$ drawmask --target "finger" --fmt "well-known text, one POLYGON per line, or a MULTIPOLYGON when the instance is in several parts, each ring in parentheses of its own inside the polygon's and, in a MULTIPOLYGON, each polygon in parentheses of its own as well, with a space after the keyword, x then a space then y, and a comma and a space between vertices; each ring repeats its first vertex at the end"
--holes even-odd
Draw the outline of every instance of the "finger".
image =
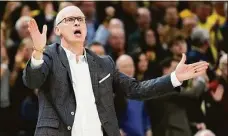
POLYGON ((194 67, 201 64, 205 63, 209 64, 208 63, 204 61, 199 61, 201 62, 197 62, 195 63, 189 64, 189 66, 194 67))
POLYGON ((204 70, 200 71, 196 71, 193 75, 193 77, 197 77, 202 75, 206 73, 206 71, 204 70))
POLYGON ((194 67, 194 70, 198 70, 202 68, 203 67, 207 67, 208 69, 208 65, 206 64, 199 64, 201 65, 196 65, 198 66, 194 67))
POLYGON ((203 71, 204 70, 205 72, 208 67, 209 66, 203 66, 194 70, 197 71, 203 71))
POLYGON ((42 35, 43 34, 45 34, 46 36, 47 30, 47 25, 43 25, 42 35))
POLYGON ((182 57, 182 58, 180 62, 182 64, 184 64, 186 60, 186 56, 183 52, 182 57))

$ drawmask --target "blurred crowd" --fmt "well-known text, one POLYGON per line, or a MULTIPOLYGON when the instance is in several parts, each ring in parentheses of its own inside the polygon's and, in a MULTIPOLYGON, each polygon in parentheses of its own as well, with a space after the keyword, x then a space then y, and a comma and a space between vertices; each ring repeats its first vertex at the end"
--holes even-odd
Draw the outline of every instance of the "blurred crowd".
POLYGON ((0 103, 0 136, 33 136, 39 111, 37 94, 39 90, 32 90, 24 86, 22 79, 23 70, 33 51, 33 43, 27 28, 27 23, 32 17, 36 20, 41 31, 44 24, 48 25, 47 38, 47 45, 55 42, 59 42, 59 38, 54 34, 55 18, 58 11, 67 6, 74 5, 78 6, 86 16, 87 32, 85 47, 89 48, 98 55, 110 55, 116 63, 116 67, 122 72, 129 76, 141 81, 169 74, 174 71, 184 52, 187 57, 186 63, 192 63, 200 61, 206 61, 210 63, 209 69, 206 74, 200 77, 184 82, 180 89, 180 95, 173 95, 146 101, 145 102, 126 99, 123 94, 115 94, 114 99, 121 135, 124 136, 216 136, 228 136, 228 90, 227 85, 228 81, 227 76, 228 26, 228 17, 227 2, 205 2, 183 1, 179 2, 143 1, 136 2, 122 1, 109 1, 105 2, 99 1, 51 2, 53 1, 45 2, 36 1, 24 2, 1 2, 1 80, 0 103))

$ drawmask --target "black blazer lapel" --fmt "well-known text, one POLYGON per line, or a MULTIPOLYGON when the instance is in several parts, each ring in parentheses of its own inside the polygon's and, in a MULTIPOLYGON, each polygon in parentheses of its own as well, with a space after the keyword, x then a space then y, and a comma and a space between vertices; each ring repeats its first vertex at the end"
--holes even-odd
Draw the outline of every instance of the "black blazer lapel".
POLYGON ((90 74, 92 85, 95 98, 96 103, 98 102, 99 96, 99 88, 98 75, 101 68, 99 64, 98 65, 98 61, 96 57, 97 56, 95 56, 90 52, 92 51, 86 50, 86 55, 89 67, 90 74))
POLYGON ((60 46, 62 45, 58 45, 58 51, 59 57, 61 61, 61 62, 63 65, 67 70, 69 78, 70 78, 71 84, 73 87, 72 80, 73 82, 71 72, 69 65, 68 59, 66 55, 66 53, 62 47, 60 46))

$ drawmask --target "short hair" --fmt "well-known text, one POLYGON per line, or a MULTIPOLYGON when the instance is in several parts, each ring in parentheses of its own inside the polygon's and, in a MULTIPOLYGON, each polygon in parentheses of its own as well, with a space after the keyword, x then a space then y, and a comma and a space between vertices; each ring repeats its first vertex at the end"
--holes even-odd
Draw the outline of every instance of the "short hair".
POLYGON ((174 33, 174 35, 170 37, 169 41, 168 42, 168 47, 171 48, 177 41, 181 41, 186 40, 184 36, 184 35, 179 32, 178 33, 174 33))
POLYGON ((164 68, 166 68, 170 67, 172 62, 174 61, 178 62, 180 61, 176 59, 171 57, 166 57, 165 59, 160 62, 160 64, 159 64, 163 71, 164 68))
POLYGON ((18 31, 22 25, 23 22, 29 22, 32 18, 29 16, 23 16, 21 17, 17 20, 15 25, 15 29, 18 31))
POLYGON ((137 9, 137 12, 136 17, 138 18, 142 13, 146 13, 151 14, 150 10, 149 9, 144 7, 141 7, 137 9))

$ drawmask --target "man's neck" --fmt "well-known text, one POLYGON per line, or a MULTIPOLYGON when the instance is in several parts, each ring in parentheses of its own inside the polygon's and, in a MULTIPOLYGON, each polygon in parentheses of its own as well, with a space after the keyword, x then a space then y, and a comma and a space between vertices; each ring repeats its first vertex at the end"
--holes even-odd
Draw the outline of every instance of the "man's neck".
POLYGON ((65 48, 69 50, 78 56, 83 55, 84 49, 83 43, 69 43, 63 40, 61 40, 61 45, 65 48))

